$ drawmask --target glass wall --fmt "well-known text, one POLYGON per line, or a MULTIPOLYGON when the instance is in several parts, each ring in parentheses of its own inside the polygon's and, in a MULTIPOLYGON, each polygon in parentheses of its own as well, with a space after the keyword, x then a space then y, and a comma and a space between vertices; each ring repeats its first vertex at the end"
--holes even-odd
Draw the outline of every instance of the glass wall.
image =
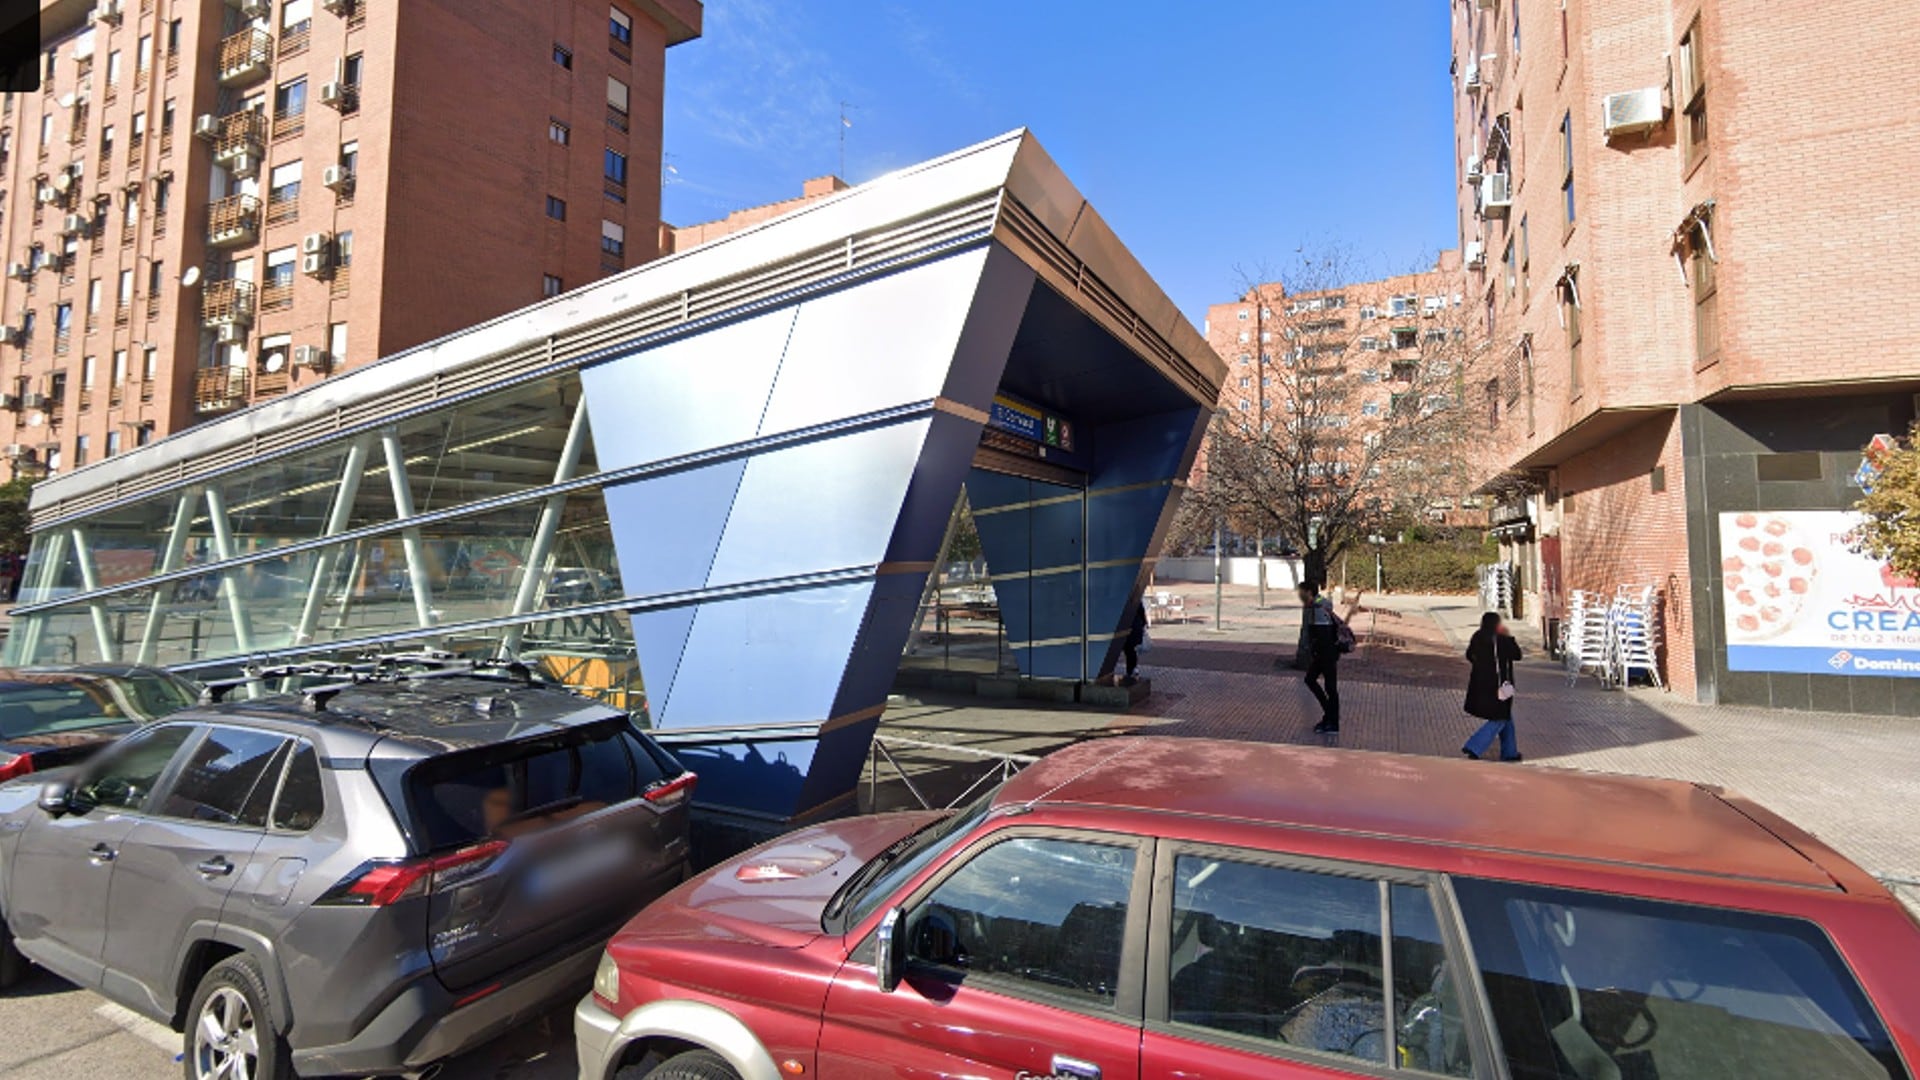
POLYGON ((516 654, 539 663, 551 675, 638 709, 642 690, 627 613, 594 610, 626 596, 600 486, 553 492, 552 486, 598 472, 576 374, 568 374, 406 420, 386 431, 365 433, 233 471, 202 485, 153 495, 35 535, 7 653, 8 663, 137 662, 183 667, 230 665, 242 658, 282 655, 358 654, 374 648, 434 646, 472 655, 516 654))

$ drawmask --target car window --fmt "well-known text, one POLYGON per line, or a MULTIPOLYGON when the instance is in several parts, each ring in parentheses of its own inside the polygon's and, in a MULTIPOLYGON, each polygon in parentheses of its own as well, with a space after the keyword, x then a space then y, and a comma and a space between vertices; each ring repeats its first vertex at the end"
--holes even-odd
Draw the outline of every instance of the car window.
POLYGON ((194 704, 198 699, 198 691, 177 679, 161 674, 141 674, 118 680, 133 705, 144 717, 159 718, 194 704))
POLYGON ((1417 1069, 1446 1076, 1463 1077, 1473 1076, 1473 1065, 1461 997, 1460 978, 1449 961, 1437 915, 1427 888, 1393 883, 1389 887, 1397 1063, 1401 1068, 1417 1069))
POLYGON ((9 683, 0 689, 0 740, 78 730, 105 725, 129 723, 130 719, 100 686, 87 683, 9 683))
POLYGON ((325 804, 317 753, 311 744, 301 742, 292 756, 272 811, 272 825, 276 830, 305 831, 317 824, 323 813, 325 804))
POLYGON ((196 745, 155 812, 162 816, 225 824, 265 825, 267 803, 250 799, 286 739, 281 736, 265 732, 223 727, 210 727, 205 738, 196 745))
POLYGON ((1694 1080, 1868 1080, 1906 1080, 1908 1074, 1864 994, 1818 927, 1798 919, 1463 878, 1455 883, 1501 1041, 1514 1080, 1590 1080, 1684 1076, 1694 1080))
POLYGON ((254 785, 245 802, 239 815, 239 823, 254 826, 265 825, 283 772, 290 742, 283 740, 267 763, 259 779, 254 785))
POLYGON ((1064 839, 1025 837, 1004 840, 978 853, 945 880, 914 911, 908 922, 909 960, 943 969, 961 980, 978 976, 1015 983, 1025 988, 1111 1009, 1116 996, 1136 853, 1133 848, 1064 839))
POLYGON ((634 768, 624 737, 625 721, 570 731, 561 735, 498 745, 436 758, 417 767, 410 778, 414 813, 430 849, 459 846, 488 838, 509 838, 555 824, 637 796, 634 768))
POLYGON ((87 778, 75 791, 76 801, 83 805, 138 809, 145 801, 175 755, 196 729, 188 725, 175 724, 132 735, 110 748, 87 773, 87 778))
POLYGON ((1169 1018, 1172 1022, 1385 1065, 1389 1044, 1383 976, 1381 886, 1379 881, 1183 854, 1176 859, 1170 947, 1169 1018))

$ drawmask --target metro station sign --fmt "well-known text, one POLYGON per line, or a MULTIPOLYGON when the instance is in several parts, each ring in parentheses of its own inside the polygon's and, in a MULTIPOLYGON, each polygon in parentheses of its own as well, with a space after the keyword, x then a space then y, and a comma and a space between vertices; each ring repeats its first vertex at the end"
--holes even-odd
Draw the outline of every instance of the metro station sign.
POLYGON ((1071 423, 1064 418, 1002 395, 996 395, 989 413, 988 426, 1020 437, 1045 446, 1070 451, 1074 449, 1071 423))

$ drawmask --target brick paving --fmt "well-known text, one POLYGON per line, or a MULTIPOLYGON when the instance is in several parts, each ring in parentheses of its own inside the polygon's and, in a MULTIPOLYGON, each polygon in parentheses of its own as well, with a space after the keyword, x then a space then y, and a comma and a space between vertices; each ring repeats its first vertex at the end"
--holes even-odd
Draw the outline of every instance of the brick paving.
MULTIPOLYGON (((1340 667, 1344 727, 1335 737, 1312 734, 1319 710, 1295 671, 1275 658, 1291 656, 1299 619, 1288 596, 1270 591, 1268 610, 1255 609, 1252 588, 1227 588, 1221 627, 1214 627, 1211 585, 1187 593, 1192 622, 1156 625, 1140 673, 1152 680, 1152 696, 1124 714, 967 701, 900 703, 890 710, 881 733, 1039 754, 1081 738, 1136 732, 1319 745, 1453 757, 1477 723, 1462 713, 1466 665, 1460 655, 1480 613, 1472 598, 1386 596, 1342 603, 1363 643, 1340 667)), ((1563 668, 1542 659, 1538 640, 1522 627, 1518 636, 1529 655, 1516 672, 1519 741, 1527 760, 1522 766, 1488 762, 1486 768, 1553 766, 1684 779, 1721 785, 1753 798, 1816 835, 1885 880, 1919 909, 1920 878, 1920 826, 1910 808, 1920 804, 1920 719, 1695 705, 1682 694, 1647 688, 1605 690, 1589 677, 1569 686, 1563 668)))

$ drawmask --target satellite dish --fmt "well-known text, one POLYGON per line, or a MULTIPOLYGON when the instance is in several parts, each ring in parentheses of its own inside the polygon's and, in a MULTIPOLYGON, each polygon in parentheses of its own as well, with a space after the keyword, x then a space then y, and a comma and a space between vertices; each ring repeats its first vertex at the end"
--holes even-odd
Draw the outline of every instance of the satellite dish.
POLYGON ((284 369, 286 362, 286 355, 282 352, 277 351, 268 355, 264 361, 264 368, 267 373, 276 374, 284 369))
POLYGON ((198 283, 201 277, 201 271, 199 267, 188 267, 181 276, 180 281, 183 286, 190 287, 198 283))
POLYGON ((64 109, 72 107, 76 99, 74 93, 70 92, 60 96, 57 100, 58 105, 64 109))
POLYGON ((64 171, 55 174, 51 181, 51 186, 58 192, 64 195, 72 189, 74 181, 71 173, 64 171))
POLYGON ((45 415, 40 412, 36 411, 28 414, 27 418, 27 422, 30 427, 39 427, 45 423, 45 415))

